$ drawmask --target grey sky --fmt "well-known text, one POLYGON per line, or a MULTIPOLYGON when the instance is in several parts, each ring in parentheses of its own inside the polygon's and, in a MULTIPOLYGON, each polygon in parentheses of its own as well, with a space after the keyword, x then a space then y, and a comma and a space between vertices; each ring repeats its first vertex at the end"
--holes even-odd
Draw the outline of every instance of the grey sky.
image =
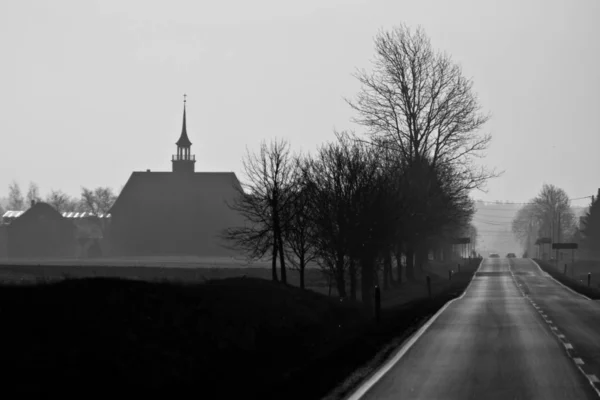
POLYGON ((600 184, 600 133, 599 124, 600 4, 597 0, 457 1, 262 0, 204 1, 61 0, 47 1, 5 0, 0 3, 0 110, 0 196, 6 195, 8 184, 15 178, 25 190, 30 180, 38 183, 44 195, 53 187, 78 196, 81 185, 122 187, 133 170, 168 170, 181 127, 182 95, 188 93, 188 131, 197 160, 196 171, 233 171, 241 176, 241 160, 246 148, 256 149, 261 139, 286 137, 297 150, 310 151, 333 137, 332 128, 362 130, 349 122, 352 112, 342 98, 354 96, 358 85, 351 75, 355 67, 369 68, 373 50, 373 38, 379 28, 390 28, 401 22, 424 27, 436 48, 449 52, 473 81, 484 109, 493 115, 486 128, 495 137, 483 163, 507 172, 488 184, 489 193, 473 193, 475 199, 525 201, 537 194, 543 182, 556 184, 573 197, 595 194, 600 184))

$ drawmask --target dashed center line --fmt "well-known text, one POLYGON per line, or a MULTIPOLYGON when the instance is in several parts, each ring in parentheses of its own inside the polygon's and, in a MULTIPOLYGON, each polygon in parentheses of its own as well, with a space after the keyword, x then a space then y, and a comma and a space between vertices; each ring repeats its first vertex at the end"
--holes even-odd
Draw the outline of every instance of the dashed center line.
POLYGON ((521 290, 522 284, 518 283, 513 273, 510 264, 509 266, 509 270, 515 284, 522 296, 528 300, 533 307, 537 310, 540 315, 548 325, 552 332, 556 335, 567 351, 566 350, 568 357, 572 359, 578 370, 586 377, 597 394, 600 396, 600 390, 597 388, 600 387, 600 379, 593 374, 587 374, 583 368, 585 365, 584 361, 579 357, 573 357, 573 353, 575 353, 574 348, 571 343, 567 343, 565 335, 560 333, 557 328, 542 309, 527 295, 521 290))

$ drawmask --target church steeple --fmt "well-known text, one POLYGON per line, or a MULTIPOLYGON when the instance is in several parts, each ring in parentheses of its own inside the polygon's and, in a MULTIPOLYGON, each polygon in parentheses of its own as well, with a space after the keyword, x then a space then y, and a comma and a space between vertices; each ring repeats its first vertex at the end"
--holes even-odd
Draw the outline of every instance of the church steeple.
POLYGON ((192 144, 187 135, 186 116, 186 100, 187 95, 184 94, 184 103, 183 118, 182 131, 179 139, 176 143, 177 147, 177 154, 172 156, 173 172, 194 172, 195 162, 195 156, 191 154, 191 146, 192 144))

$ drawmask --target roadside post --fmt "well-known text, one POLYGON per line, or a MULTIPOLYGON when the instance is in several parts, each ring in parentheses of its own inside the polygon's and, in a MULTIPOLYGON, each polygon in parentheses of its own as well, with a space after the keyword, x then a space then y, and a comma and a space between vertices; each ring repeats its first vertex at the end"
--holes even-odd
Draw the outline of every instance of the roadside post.
POLYGON ((378 325, 380 322, 381 302, 381 294, 380 287, 376 285, 375 290, 375 311, 376 321, 378 325))
POLYGON ((431 300, 432 295, 431 292, 431 280, 429 274, 426 278, 427 287, 428 291, 428 295, 431 300))
MULTIPOLYGON (((572 255, 571 274, 573 278, 574 276, 574 269, 575 267, 574 262, 574 258, 575 250, 579 248, 577 243, 552 243, 552 249, 557 251, 556 252, 556 265, 558 265, 558 251, 561 250, 572 250, 572 255)), ((567 264, 565 264, 564 273, 566 276, 567 274, 567 264)))

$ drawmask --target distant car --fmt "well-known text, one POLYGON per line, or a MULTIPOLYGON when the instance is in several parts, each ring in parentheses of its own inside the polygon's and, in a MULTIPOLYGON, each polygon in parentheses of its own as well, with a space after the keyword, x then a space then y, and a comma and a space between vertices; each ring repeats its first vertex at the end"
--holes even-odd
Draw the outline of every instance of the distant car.
POLYGON ((499 255, 496 253, 490 253, 489 256, 489 258, 499 258, 499 255))
POLYGON ((516 257, 515 253, 508 253, 506 257, 509 258, 516 258, 516 257))

